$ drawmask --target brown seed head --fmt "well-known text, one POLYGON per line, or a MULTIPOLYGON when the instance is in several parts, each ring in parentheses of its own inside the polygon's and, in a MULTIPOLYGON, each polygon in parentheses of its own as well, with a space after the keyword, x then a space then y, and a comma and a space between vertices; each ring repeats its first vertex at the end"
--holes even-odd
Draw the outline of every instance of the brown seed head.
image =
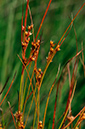
POLYGON ((39 124, 42 124, 42 121, 39 121, 39 124))
POLYGON ((50 44, 51 45, 53 45, 53 41, 51 39, 50 44))
POLYGON ((66 118, 70 121, 72 121, 74 118, 74 116, 69 116, 66 118))
POLYGON ((84 112, 81 119, 84 120, 85 120, 85 114, 84 112))
POLYGON ((57 45, 56 48, 57 51, 60 51, 60 45, 57 45))
POLYGON ((35 61, 35 58, 33 57, 30 58, 32 59, 30 60, 35 61))
POLYGON ((39 68, 38 71, 41 72, 41 68, 39 68))
POLYGON ((40 43, 40 40, 38 38, 37 42, 40 43))
POLYGON ((54 45, 53 41, 50 41, 50 46, 53 47, 54 47, 54 45))
POLYGON ((54 50, 51 46, 50 51, 51 52, 53 53, 54 50))
POLYGON ((30 26, 28 26, 28 29, 30 32, 33 27, 33 24, 30 26))
POLYGON ((29 32, 25 31, 25 36, 29 35, 28 34, 28 33, 29 32))

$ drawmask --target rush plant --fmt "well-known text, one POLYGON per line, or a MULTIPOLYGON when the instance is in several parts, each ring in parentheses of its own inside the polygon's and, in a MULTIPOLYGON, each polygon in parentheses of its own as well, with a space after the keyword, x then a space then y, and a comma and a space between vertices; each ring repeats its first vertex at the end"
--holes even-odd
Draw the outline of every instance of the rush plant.
MULTIPOLYGON (((32 16, 29 4, 29 0, 27 0, 26 3, 25 19, 24 16, 24 10, 22 9, 21 31, 21 40, 22 54, 22 58, 18 53, 17 55, 22 65, 21 75, 20 86, 18 93, 18 97, 17 104, 18 107, 16 111, 13 110, 13 106, 11 106, 11 104, 8 100, 9 109, 7 110, 7 114, 11 114, 10 119, 7 124, 6 122, 5 124, 5 116, 3 112, 3 109, 4 101, 9 93, 10 93, 10 89, 11 89, 16 77, 16 71, 10 85, 5 95, 0 102, 0 113, 1 111, 0 120, 1 120, 0 125, 0 129, 8 129, 11 124, 15 124, 13 128, 20 129, 25 129, 23 128, 32 129, 44 129, 46 128, 51 129, 49 128, 56 129, 81 129, 82 124, 85 119, 85 106, 81 109, 77 115, 73 116, 72 113, 72 101, 74 96, 75 90, 77 83, 77 77, 78 65, 81 60, 83 67, 84 75, 85 77, 85 72, 84 55, 83 50, 84 52, 83 44, 80 51, 79 52, 77 48, 76 50, 76 54, 66 62, 64 66, 61 67, 59 64, 59 66, 54 80, 51 86, 52 87, 48 86, 49 87, 49 91, 46 96, 47 100, 46 99, 43 109, 44 107, 44 113, 42 112, 41 107, 40 108, 42 102, 43 103, 41 99, 42 91, 43 87, 45 89, 42 84, 47 78, 45 77, 46 75, 47 70, 48 70, 53 59, 57 54, 61 50, 61 46, 67 37, 73 27, 76 39, 76 48, 78 47, 77 41, 77 37, 75 28, 74 21, 79 14, 84 8, 85 4, 85 1, 82 5, 73 18, 70 18, 71 22, 70 23, 61 37, 58 43, 54 43, 50 38, 50 42, 49 44, 50 48, 48 54, 46 58, 46 64, 44 70, 42 70, 40 66, 39 68, 38 61, 39 53, 42 42, 42 34, 40 37, 39 34, 40 32, 50 6, 52 0, 49 0, 46 10, 42 19, 38 30, 36 34, 36 36, 34 36, 34 24, 36 23, 33 23, 32 16), (62 87, 64 87, 64 82, 65 84, 66 79, 68 79, 69 84, 69 89, 67 95, 67 100, 65 109, 63 111, 62 115, 58 116, 60 117, 57 121, 56 118, 57 114, 59 109, 63 108, 57 105, 60 104, 61 95, 62 91, 62 87), (52 112, 52 117, 51 121, 50 118, 47 126, 45 122, 47 118, 46 116, 48 112, 47 110, 52 106, 50 105, 49 104, 49 100, 51 96, 54 92, 55 96, 55 101, 53 106, 52 104, 53 114, 52 112), (29 26, 27 22, 28 12, 29 11, 31 22, 29 26), (73 67, 70 71, 70 66, 72 62, 73 63, 73 67), (34 115, 30 118, 30 114, 34 115), (28 56, 28 51, 30 51, 30 53, 28 56), (80 54, 83 56, 79 58, 80 54), (30 120, 28 119, 31 119, 31 122, 27 122, 30 120), (52 90, 55 89, 56 93, 52 90), (31 50, 30 48, 31 45, 31 50)), ((8 82, 9 78, 8 78, 5 84, 1 90, 0 95, 4 92, 8 82)), ((48 117, 49 119, 49 114, 48 117)))

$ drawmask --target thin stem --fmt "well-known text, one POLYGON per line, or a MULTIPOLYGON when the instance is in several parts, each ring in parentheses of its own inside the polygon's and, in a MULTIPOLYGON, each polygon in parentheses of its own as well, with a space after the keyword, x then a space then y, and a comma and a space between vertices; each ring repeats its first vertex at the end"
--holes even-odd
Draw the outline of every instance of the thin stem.
MULTIPOLYGON (((33 21, 31 11, 29 6, 28 6, 30 18, 31 20, 31 25, 33 25, 33 21)), ((34 42, 34 26, 32 29, 33 39, 34 42)))
POLYGON ((16 74, 16 71, 13 78, 13 79, 8 89, 8 90, 5 95, 0 104, 0 107, 8 94, 11 88, 15 78, 16 74))
POLYGON ((83 110, 80 115, 79 118, 74 127, 74 129, 77 129, 75 128, 79 125, 78 124, 80 121, 85 110, 83 110))
POLYGON ((35 108, 34 116, 33 119, 34 117, 33 124, 33 129, 34 129, 35 122, 36 116, 36 106, 35 108))
POLYGON ((72 101, 74 95, 75 89, 77 82, 76 80, 75 82, 73 92, 71 97, 70 102, 66 111, 63 119, 58 129, 61 129, 62 126, 65 121, 69 108, 72 101))
MULTIPOLYGON (((24 101, 26 90, 28 77, 28 74, 27 75, 25 83, 24 91, 22 101, 21 105, 21 109, 22 111, 24 101)), ((28 68, 28 72, 29 73, 32 62, 31 62, 28 68)))
POLYGON ((12 112, 10 102, 8 100, 9 108, 10 106, 10 111, 12 116, 15 127, 17 129, 17 128, 14 116, 12 112))
POLYGON ((35 43, 36 41, 38 36, 43 23, 47 13, 49 8, 52 1, 53 0, 50 0, 46 9, 45 13, 43 17, 40 25, 36 36, 35 39, 35 43))
POLYGON ((19 97, 19 109, 21 112, 22 108, 22 102, 23 98, 22 100, 23 94, 23 84, 24 78, 24 74, 25 73, 21 74, 21 80, 20 84, 19 97))
POLYGON ((29 0, 27 0, 26 10, 25 14, 25 18, 24 25, 26 31, 26 26, 27 18, 28 10, 29 0))
POLYGON ((29 110, 27 114, 26 120, 25 123, 25 128, 26 126, 29 115, 33 102, 33 98, 34 100, 33 96, 32 99, 29 110))
POLYGON ((40 108, 40 97, 39 93, 40 95, 39 91, 40 91, 38 86, 37 100, 38 106, 38 111, 37 124, 37 129, 39 129, 39 120, 40 108))
POLYGON ((80 115, 83 110, 85 110, 85 106, 74 118, 74 119, 67 124, 63 129, 65 129, 69 126, 70 126, 71 123, 80 115))
POLYGON ((68 26, 60 39, 58 43, 58 45, 59 45, 66 33, 71 25, 72 23, 73 25, 73 22, 81 10, 85 4, 85 1, 84 3, 78 11, 68 26))
MULTIPOLYGON (((35 91, 37 90, 34 91, 32 83, 32 81, 34 74, 34 69, 31 77, 30 83, 28 89, 31 85, 33 93, 33 97, 35 101, 35 105, 36 104, 35 91)), ((28 90, 25 101, 23 111, 23 117, 24 115, 25 109, 28 97, 29 91, 30 90, 28 90)), ((37 108, 36 106, 36 110, 37 112, 37 108)), ((36 87, 35 88, 36 90, 36 87)))
POLYGON ((50 89, 47 100, 45 110, 43 120, 43 125, 42 129, 44 129, 45 121, 47 109, 50 96, 51 93, 57 79, 59 73, 59 69, 56 76, 56 77, 50 89))
MULTIPOLYGON (((53 123, 52 123, 52 129, 54 129, 54 125, 55 125, 56 106, 57 106, 57 95, 58 95, 58 90, 59 90, 59 83, 58 83, 58 85, 57 85, 57 90, 56 90, 56 98, 55 98, 54 113, 53 113, 53 123)), ((60 64, 58 69, 58 75, 60 70, 60 64)), ((59 79, 60 80, 60 79, 59 79)), ((60 81, 59 82, 60 82, 60 81)))

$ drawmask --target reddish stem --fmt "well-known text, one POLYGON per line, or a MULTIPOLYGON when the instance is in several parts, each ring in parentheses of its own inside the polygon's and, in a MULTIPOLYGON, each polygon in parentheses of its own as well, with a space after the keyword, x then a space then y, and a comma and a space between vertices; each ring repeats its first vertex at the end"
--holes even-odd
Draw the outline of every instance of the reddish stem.
POLYGON ((14 116, 12 111, 11 108, 10 102, 8 100, 8 102, 10 109, 10 110, 12 117, 15 127, 17 129, 17 128, 14 116))
MULTIPOLYGON (((75 59, 75 64, 74 65, 72 77, 70 87, 68 98, 66 107, 65 112, 65 114, 67 110, 69 105, 71 96, 72 94, 74 83, 75 78, 76 76, 77 70, 76 68, 76 73, 74 74, 76 66, 76 61, 75 59)), ((61 129, 63 129, 65 121, 67 120, 65 119, 64 121, 61 129)))
POLYGON ((25 15, 25 20, 24 25, 26 31, 26 24, 27 20, 28 8, 29 0, 27 0, 26 10, 25 15))
POLYGON ((24 68, 26 67, 22 66, 22 71, 21 75, 25 74, 24 73, 24 68))
POLYGON ((16 74, 17 73, 15 73, 12 81, 8 89, 8 90, 5 95, 0 104, 0 106, 1 106, 4 100, 8 94, 11 88, 15 78, 16 74))
POLYGON ((35 39, 35 43, 36 41, 38 36, 43 23, 47 13, 49 8, 52 1, 53 0, 50 0, 46 9, 45 13, 43 17, 40 25, 36 36, 35 39))
POLYGON ((21 44, 23 41, 23 8, 22 10, 22 16, 21 27, 21 44))

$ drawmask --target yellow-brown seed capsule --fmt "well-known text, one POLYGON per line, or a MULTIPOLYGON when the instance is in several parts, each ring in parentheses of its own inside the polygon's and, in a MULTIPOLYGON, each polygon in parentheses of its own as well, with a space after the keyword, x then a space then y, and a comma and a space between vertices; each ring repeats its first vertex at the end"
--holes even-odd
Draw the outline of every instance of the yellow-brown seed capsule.
POLYGON ((28 44, 27 43, 23 43, 22 41, 22 49, 25 50, 27 48, 28 44))
POLYGON ((32 49, 33 51, 36 47, 36 44, 34 42, 30 43, 32 44, 32 49))
POLYGON ((28 26, 28 30, 30 31, 31 30, 31 26, 28 26))
POLYGON ((41 68, 39 68, 38 71, 41 72, 41 68))
POLYGON ((22 123, 19 125, 19 129, 24 129, 25 127, 22 123))
POLYGON ((40 129, 42 129, 42 125, 40 125, 40 129))
POLYGON ((26 43, 22 42, 22 47, 26 47, 28 45, 26 43))
POLYGON ((26 37, 28 34, 28 32, 26 30, 25 33, 26 37))
POLYGON ((50 45, 53 45, 53 41, 50 41, 50 45))
POLYGON ((56 48, 57 51, 60 51, 60 45, 57 45, 56 48))
POLYGON ((35 61, 35 58, 33 57, 30 58, 32 59, 30 60, 35 61))
POLYGON ((39 124, 42 124, 42 121, 39 121, 39 124))
POLYGON ((70 122, 71 121, 74 119, 74 116, 67 116, 67 118, 70 122))
POLYGON ((55 46, 53 42, 54 41, 50 41, 50 46, 53 47, 55 46))
POLYGON ((33 34, 30 32, 28 32, 28 36, 31 36, 33 34))
POLYGON ((19 120, 19 123, 22 119, 22 113, 19 111, 14 114, 14 115, 16 118, 17 123, 19 120))
POLYGON ((40 43, 40 40, 38 38, 37 42, 40 43))
POLYGON ((84 112, 81 119, 84 120, 85 120, 85 114, 84 112))
POLYGON ((25 40, 25 41, 28 45, 29 41, 29 40, 25 40))
POLYGON ((36 42, 36 45, 39 46, 39 42, 36 42))
POLYGON ((51 52, 55 51, 54 50, 51 46, 50 51, 51 52))
POLYGON ((39 128, 42 129, 42 121, 39 121, 39 128))
POLYGON ((4 129, 2 127, 2 125, 0 121, 0 129, 4 129))
POLYGON ((31 28, 33 28, 33 24, 31 24, 31 28))
POLYGON ((40 76, 39 74, 38 79, 41 79, 41 75, 40 76))
POLYGON ((34 42, 30 43, 33 45, 31 46, 34 46, 34 42))
POLYGON ((33 24, 30 26, 28 26, 28 29, 30 32, 33 27, 33 24))

